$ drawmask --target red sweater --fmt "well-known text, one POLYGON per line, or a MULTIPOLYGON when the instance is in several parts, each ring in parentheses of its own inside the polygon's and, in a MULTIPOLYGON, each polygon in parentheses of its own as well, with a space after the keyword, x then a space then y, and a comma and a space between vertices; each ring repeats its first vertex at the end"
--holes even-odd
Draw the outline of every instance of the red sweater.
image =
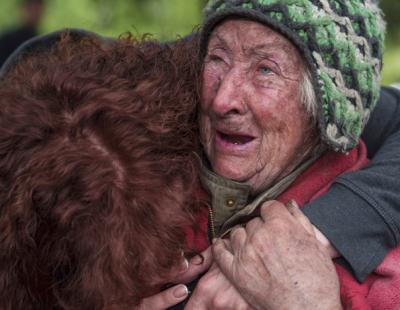
MULTIPOLYGON (((368 309, 390 310, 400 309, 400 247, 393 250, 387 255, 382 263, 362 284, 358 283, 355 279, 346 269, 335 263, 341 286, 341 296, 343 305, 345 309, 361 310, 368 309)), ((334 152, 329 152, 324 155, 299 176, 291 186, 282 194, 276 199, 283 203, 287 203, 291 199, 295 200, 300 207, 321 195, 327 191, 336 177, 346 172, 354 171, 360 169, 368 163, 365 146, 362 142, 358 147, 353 149, 346 155, 334 152)), ((188 232, 188 241, 196 250, 201 251, 209 246, 207 234, 208 228, 208 211, 206 208, 199 216, 198 221, 200 228, 199 233, 195 234, 192 232, 188 232)))

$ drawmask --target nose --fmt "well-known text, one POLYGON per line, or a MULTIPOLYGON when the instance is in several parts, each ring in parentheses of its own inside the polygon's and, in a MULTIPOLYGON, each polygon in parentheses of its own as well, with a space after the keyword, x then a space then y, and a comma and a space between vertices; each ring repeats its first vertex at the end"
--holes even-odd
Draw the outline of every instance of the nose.
POLYGON ((212 103, 212 108, 215 114, 221 117, 224 117, 232 115, 242 115, 246 113, 248 109, 246 99, 246 85, 244 77, 239 71, 232 70, 224 75, 216 86, 216 94, 212 103))

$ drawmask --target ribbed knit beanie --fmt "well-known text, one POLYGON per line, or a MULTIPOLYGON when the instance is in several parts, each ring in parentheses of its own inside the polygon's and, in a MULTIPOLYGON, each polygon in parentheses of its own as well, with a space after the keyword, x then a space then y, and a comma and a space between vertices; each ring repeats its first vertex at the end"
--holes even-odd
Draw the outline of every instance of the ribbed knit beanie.
POLYGON ((357 145, 359 138, 372 110, 376 104, 379 96, 385 26, 381 12, 375 0, 211 0, 205 9, 204 20, 201 32, 201 49, 203 57, 207 48, 209 36, 216 25, 225 19, 235 17, 245 18, 265 24, 288 38, 301 52, 312 74, 314 88, 318 102, 318 119, 322 140, 332 149, 344 152, 357 145))

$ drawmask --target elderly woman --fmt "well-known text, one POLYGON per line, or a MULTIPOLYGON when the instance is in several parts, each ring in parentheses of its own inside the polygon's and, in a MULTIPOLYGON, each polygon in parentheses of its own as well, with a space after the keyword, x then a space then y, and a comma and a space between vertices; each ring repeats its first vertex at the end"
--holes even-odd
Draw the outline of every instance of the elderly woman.
MULTIPOLYGON (((188 309, 203 309, 210 305, 221 308, 247 308, 242 300, 234 298, 236 288, 253 308, 261 309, 341 309, 337 275, 326 251, 318 243, 309 224, 293 206, 288 211, 282 204, 293 198, 301 206, 320 196, 340 173, 361 169, 367 162, 363 144, 359 139, 361 132, 378 99, 384 28, 381 13, 373 1, 244 1, 212 0, 206 10, 201 37, 201 47, 204 55, 203 86, 201 107, 199 112, 202 142, 208 162, 203 166, 202 181, 212 198, 213 226, 217 236, 223 236, 235 225, 245 222, 261 213, 261 217, 248 222, 245 228, 237 228, 231 233, 230 242, 216 241, 214 253, 223 275, 214 266, 201 280, 188 304, 188 309), (222 290, 226 293, 231 289, 231 298, 224 297, 222 290), (235 289, 230 288, 223 276, 228 278, 235 289), (279 202, 265 202, 276 198, 279 202)), ((393 308, 399 295, 399 274, 391 266, 400 262, 396 249, 363 285, 358 284, 344 268, 338 265, 337 269, 341 282, 341 299, 345 307, 376 307, 393 308), (392 281, 382 280, 382 276, 391 277, 392 281)))

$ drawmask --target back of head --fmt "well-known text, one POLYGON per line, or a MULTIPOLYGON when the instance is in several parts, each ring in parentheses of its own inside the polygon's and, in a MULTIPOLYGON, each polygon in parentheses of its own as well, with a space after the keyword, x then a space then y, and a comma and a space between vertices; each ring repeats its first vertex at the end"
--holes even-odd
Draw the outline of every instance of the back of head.
POLYGON ((125 40, 105 44, 96 39, 84 39, 79 42, 70 41, 67 35, 51 52, 28 58, 14 68, 0 83, 0 183, 0 304, 2 309, 45 309, 54 307, 84 309, 122 308, 134 305, 162 281, 168 270, 178 261, 182 251, 186 251, 183 227, 192 224, 192 195, 197 183, 196 164, 193 153, 197 148, 197 131, 194 119, 196 110, 197 64, 192 61, 195 44, 181 42, 172 48, 153 42, 137 43, 125 40))

